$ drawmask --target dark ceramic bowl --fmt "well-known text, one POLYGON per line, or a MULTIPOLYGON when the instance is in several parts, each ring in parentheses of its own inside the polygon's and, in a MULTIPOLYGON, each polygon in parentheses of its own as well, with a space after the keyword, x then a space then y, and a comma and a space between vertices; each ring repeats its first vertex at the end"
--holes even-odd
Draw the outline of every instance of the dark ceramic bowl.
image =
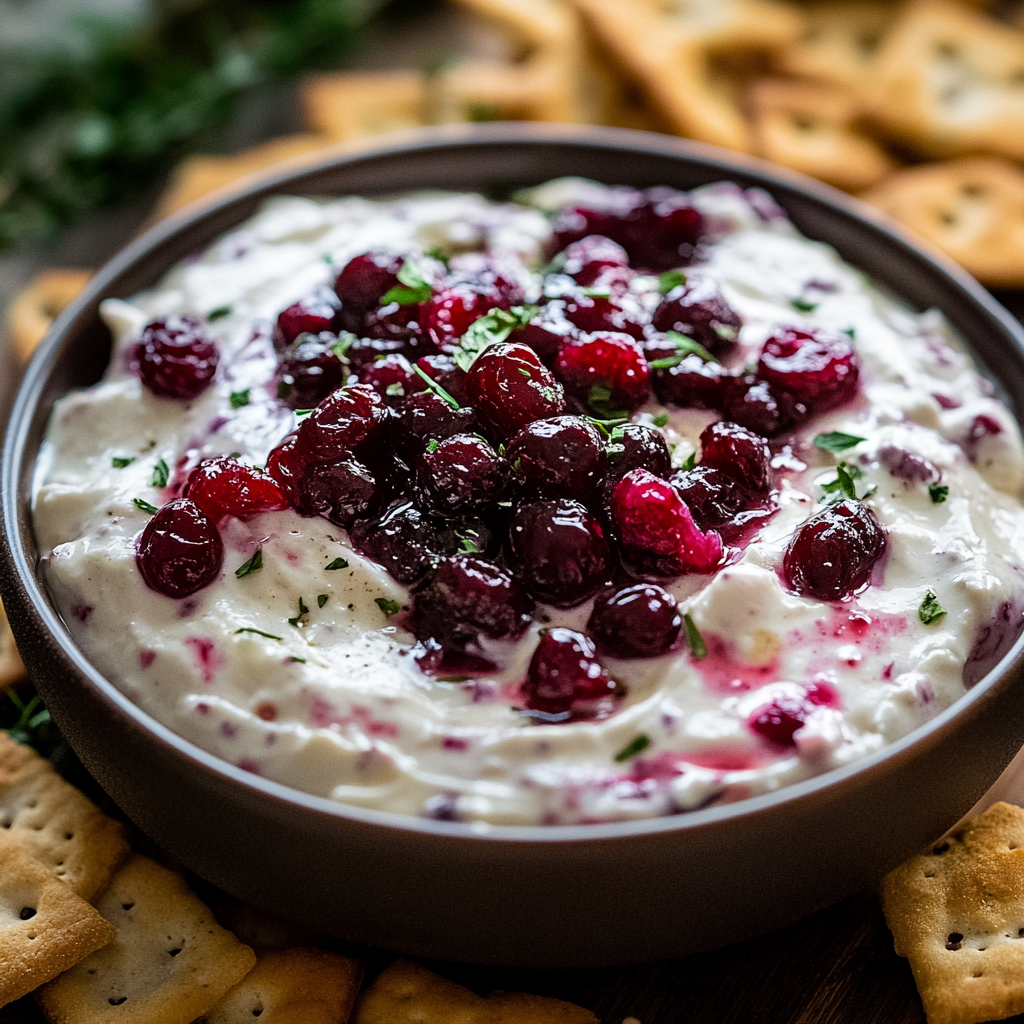
POLYGON ((173 264, 249 217, 270 194, 381 194, 426 187, 500 192, 569 173, 638 186, 665 184, 684 189, 723 179, 768 188, 806 235, 831 243, 848 260, 917 309, 941 308, 1009 398, 1019 421, 1024 413, 1024 331, 967 275, 900 238, 854 201, 807 179, 688 142, 641 133, 562 127, 494 125, 400 137, 370 152, 343 154, 250 187, 238 195, 159 224, 103 269, 55 326, 26 373, 8 431, 2 465, 3 520, 2 591, 25 663, 63 732, 86 766, 130 817, 172 855, 226 891, 350 940, 423 955, 508 965, 571 966, 619 963, 678 955, 727 943, 781 925, 868 884, 951 825, 987 790, 1024 742, 1024 643, 1018 642, 972 690, 938 718, 870 758, 767 796, 674 817, 596 826, 476 828, 349 807, 300 793, 241 771, 186 742, 142 712, 96 671, 77 648, 41 581, 30 515, 31 475, 52 404, 67 391, 93 384, 105 369, 111 341, 96 312, 101 298, 127 296, 156 283, 173 264))

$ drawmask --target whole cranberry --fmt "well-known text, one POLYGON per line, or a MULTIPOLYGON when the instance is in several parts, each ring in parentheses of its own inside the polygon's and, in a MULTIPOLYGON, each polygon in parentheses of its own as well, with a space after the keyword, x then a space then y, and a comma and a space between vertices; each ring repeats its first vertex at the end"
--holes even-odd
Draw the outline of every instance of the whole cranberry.
POLYGON ((730 347, 737 340, 742 322, 741 318, 727 303, 714 280, 706 275, 687 276, 686 282, 670 290, 664 297, 653 315, 652 324, 660 332, 674 331, 691 338, 710 351, 719 352, 730 347))
POLYGON ((382 397, 370 386, 358 384, 336 390, 320 403, 299 427, 298 443, 311 458, 321 460, 333 459, 355 452, 363 443, 373 439, 379 432, 386 415, 386 405, 382 397))
POLYGON ((412 465, 431 440, 440 441, 457 434, 472 432, 477 422, 476 413, 469 407, 454 408, 434 391, 424 391, 410 395, 399 403, 390 422, 390 433, 393 446, 400 457, 412 465))
POLYGON ((565 298, 565 317, 583 333, 611 332, 625 334, 638 341, 643 341, 650 318, 645 309, 632 296, 578 293, 565 298))
POLYGON ((886 532, 870 509, 858 500, 846 499, 828 505, 812 516, 797 529, 784 555, 782 567, 784 579, 791 590, 802 596, 834 601, 848 597, 867 583, 874 566, 884 553, 887 545, 886 532))
POLYGON ((291 409, 308 409, 317 405, 345 382, 347 369, 333 348, 339 339, 328 331, 319 335, 300 334, 281 356, 276 377, 278 397, 291 409))
POLYGON ((453 356, 443 353, 437 353, 418 358, 416 366, 440 386, 463 406, 469 405, 466 391, 467 373, 457 365, 453 356))
POLYGON ((563 499, 555 501, 540 501, 523 506, 514 515, 510 530, 510 543, 517 576, 533 598, 558 607, 574 607, 591 597, 607 582, 611 561, 610 551, 598 521, 580 502, 563 499))
POLYGON ((386 250, 375 250, 355 257, 346 264, 335 281, 335 291, 342 304, 343 314, 348 322, 355 316, 354 325, 347 329, 358 331, 362 325, 358 317, 367 313, 378 305, 382 296, 392 289, 399 287, 398 274, 405 262, 406 255, 386 250))
POLYGON ((753 493, 767 493, 772 486, 771 453, 765 438, 736 424, 726 421, 721 421, 708 426, 700 435, 701 455, 701 464, 721 471, 731 477, 746 490, 753 493))
POLYGON ((747 728, 756 735, 776 747, 790 747, 795 745, 794 734, 806 724, 807 717, 814 711, 814 706, 811 702, 790 696, 780 696, 754 711, 747 720, 747 728))
POLYGON ((422 306, 419 317, 421 328, 442 352, 453 352, 458 348, 461 338, 473 323, 492 309, 498 307, 504 308, 507 304, 496 290, 482 293, 464 285, 456 287, 448 287, 436 294, 422 306))
POLYGON ((183 489, 183 496, 192 500, 216 523, 227 515, 243 519, 262 512, 280 510, 289 507, 285 495, 275 480, 265 472, 243 464, 233 458, 217 457, 203 460, 190 474, 183 489))
POLYGON ((553 368, 563 344, 579 336, 579 331, 565 316, 565 301, 561 299, 554 299, 541 306, 537 315, 521 328, 513 332, 509 340, 514 343, 524 344, 533 349, 548 368, 553 368))
POLYGON ((610 679, 596 659, 596 651, 593 641, 584 634, 564 627, 555 627, 545 631, 531 660, 522 690, 526 708, 566 720, 598 719, 608 717, 615 709, 616 698, 622 695, 622 689, 610 679))
POLYGON ((619 244, 608 238, 598 235, 591 235, 570 244, 561 255, 561 272, 573 278, 579 284, 585 287, 592 285, 607 268, 625 268, 629 266, 628 254, 619 244))
POLYGON ((299 485, 308 467, 310 460, 298 443, 298 430, 296 429, 287 435, 270 453, 267 460, 266 472, 278 485, 290 504, 296 505, 299 499, 299 485))
POLYGON ((450 257, 446 285, 457 287, 466 286, 483 294, 495 295, 502 308, 523 303, 525 296, 525 288, 529 283, 529 273, 518 258, 499 251, 461 253, 450 257))
POLYGON ((556 372, 571 394, 599 409, 608 405, 615 410, 633 410, 645 401, 650 391, 648 364, 639 345, 630 337, 622 334, 604 333, 584 336, 563 346, 556 362, 556 372), (601 397, 595 402, 595 394, 601 397))
POLYGON ((704 218, 692 205, 687 194, 665 187, 654 187, 645 192, 645 206, 632 229, 632 239, 625 243, 634 264, 653 270, 670 270, 690 262, 704 229, 704 218))
POLYGON ((359 383, 370 386, 390 404, 396 404, 407 395, 424 390, 427 386, 413 370, 408 360, 401 354, 390 354, 367 365, 358 375, 359 383))
POLYGON ((564 410, 565 400, 562 387, 533 350, 522 344, 501 343, 488 348, 475 360, 468 374, 467 391, 473 407, 501 436, 508 436, 532 421, 557 415, 564 410))
POLYGON ((335 460, 310 463, 298 484, 294 505, 301 514, 322 516, 329 521, 348 529, 356 518, 369 515, 379 506, 381 494, 376 476, 360 461, 350 455, 335 460))
POLYGON ((137 350, 139 374, 143 384, 155 395, 189 400, 198 396, 212 382, 219 360, 219 353, 216 343, 206 332, 205 325, 199 318, 189 315, 172 315, 163 320, 150 322, 144 329, 137 350))
POLYGON ((940 471, 931 461, 916 453, 895 445, 886 445, 878 449, 877 456, 880 463, 893 477, 902 481, 909 486, 923 483, 928 484, 938 482, 941 476, 940 471))
MULTIPOLYGON (((390 355, 404 355, 408 359, 412 349, 406 339, 355 338, 346 349, 344 354, 349 363, 351 372, 359 375, 376 362, 385 358, 390 355)), ((351 335, 345 336, 351 341, 351 335)))
POLYGON ((605 470, 607 459, 601 436, 592 424, 580 416, 562 416, 532 422, 513 435, 504 453, 521 491, 528 496, 545 498, 572 497, 586 502, 594 495, 605 470))
POLYGON ((671 454, 664 436, 652 427, 629 423, 617 429, 608 449, 611 454, 611 464, 606 478, 616 481, 635 469, 646 469, 656 476, 666 478, 672 473, 671 454))
POLYGON ((187 498, 179 498, 167 504, 155 513, 139 536, 136 543, 136 564, 147 586, 151 589, 172 598, 184 598, 209 585, 220 575, 223 558, 223 545, 215 523, 196 503, 187 498))
POLYGON ((392 302, 364 315, 361 333, 372 339, 401 344, 400 351, 412 358, 434 351, 433 344, 423 337, 421 326, 422 305, 392 302))
POLYGON ((690 510, 671 485, 646 470, 638 469, 626 474, 615 487, 612 497, 612 514, 619 536, 620 547, 632 566, 645 575, 661 577, 677 577, 691 572, 708 574, 720 564, 723 554, 722 538, 715 532, 703 532, 695 525, 690 510))
POLYGON ((676 363, 677 355, 671 355, 672 365, 665 367, 656 366, 662 354, 649 348, 645 351, 648 358, 655 366, 652 377, 655 394, 662 403, 687 408, 697 408, 721 411, 726 405, 736 378, 718 362, 705 362, 696 354, 688 354, 676 363))
POLYGON ((318 334, 331 331, 334 318, 337 312, 337 303, 333 295, 324 290, 302 299, 283 310, 278 316, 273 337, 275 348, 280 354, 302 334, 318 334))
POLYGON ((646 202, 643 193, 630 187, 618 186, 606 189, 603 195, 596 194, 583 203, 574 203, 562 208, 554 218, 553 227, 554 253, 564 250, 572 243, 592 235, 604 236, 625 245, 630 218, 639 214, 646 202))
POLYGON ((859 360, 849 339, 845 335, 821 330, 786 327, 765 342, 756 372, 758 377, 771 385, 773 390, 786 392, 814 413, 830 409, 846 401, 856 393, 859 374, 859 360))
POLYGON ((701 465, 689 470, 682 471, 673 476, 671 482, 676 491, 686 504, 692 514, 694 522, 703 530, 719 528, 728 525, 745 506, 747 495, 741 486, 732 477, 713 467, 701 465))
POLYGON ((408 501, 391 506, 380 518, 357 520, 351 530, 351 539, 356 549, 383 566, 395 580, 404 584, 411 584, 421 578, 441 556, 444 546, 439 529, 426 514, 408 501))
POLYGON ((647 583, 636 585, 598 596, 586 628, 602 653, 619 658, 636 658, 655 657, 665 654, 675 642, 681 630, 682 620, 674 596, 659 586, 647 583))
POLYGON ((428 508, 439 514, 450 518, 468 515, 507 498, 508 481, 505 461, 499 457, 491 445, 480 437, 469 434, 458 434, 438 442, 432 441, 418 457, 416 472, 417 488, 428 508))
POLYGON ((778 389, 768 382, 748 375, 741 378, 733 378, 730 386, 726 388, 724 401, 720 409, 728 419, 764 437, 775 437, 800 425, 808 416, 808 408, 788 391, 778 389))
POLYGON ((431 574, 415 588, 412 624, 415 635, 421 640, 432 639, 447 647, 461 649, 471 646, 479 648, 481 641, 511 640, 520 637, 530 623, 533 603, 510 574, 490 563, 471 556, 455 556, 441 561, 431 574))

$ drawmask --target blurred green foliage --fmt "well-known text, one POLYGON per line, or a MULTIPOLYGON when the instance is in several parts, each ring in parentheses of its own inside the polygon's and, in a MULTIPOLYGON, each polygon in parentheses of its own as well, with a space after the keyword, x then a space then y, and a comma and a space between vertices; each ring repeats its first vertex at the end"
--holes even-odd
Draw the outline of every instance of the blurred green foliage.
POLYGON ((16 16, 40 0, 0 0, 0 213, 0 249, 44 236, 83 213, 134 194, 167 170, 181 154, 213 140, 213 130, 229 120, 239 95, 254 86, 334 64, 382 0, 122 0, 119 11, 91 10, 97 0, 44 0, 53 10, 39 32, 12 31, 22 25, 16 16))

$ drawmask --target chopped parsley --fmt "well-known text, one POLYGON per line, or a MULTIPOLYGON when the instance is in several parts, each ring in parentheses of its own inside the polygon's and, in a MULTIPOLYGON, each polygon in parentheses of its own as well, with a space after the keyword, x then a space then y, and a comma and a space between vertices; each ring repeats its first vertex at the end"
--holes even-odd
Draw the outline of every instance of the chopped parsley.
POLYGON ((207 316, 208 322, 213 323, 230 315, 233 311, 233 307, 229 305, 218 307, 210 312, 207 316))
POLYGON ((294 617, 287 619, 288 623, 294 627, 298 628, 305 623, 303 621, 309 612, 309 608, 305 604, 301 595, 298 600, 298 614, 294 617))
POLYGON ((432 295, 432 288, 423 275, 422 269, 417 261, 412 259, 406 259, 397 274, 399 284, 387 291, 380 299, 380 306, 386 306, 394 302, 400 305, 408 305, 422 303, 428 301, 432 295))
POLYGON ((344 557, 338 557, 325 567, 325 571, 338 570, 348 568, 349 563, 344 557))
POLYGON ((374 598, 374 603, 378 606, 385 616, 389 618, 398 613, 401 609, 400 603, 384 597, 374 598))
POLYGON ((933 591, 929 588, 919 608, 918 614, 921 622, 926 625, 930 625, 944 617, 947 611, 938 603, 937 597, 933 591))
POLYGON ((235 574, 237 578, 243 578, 259 571, 263 568, 262 547, 257 547, 253 555, 236 570, 235 574))
POLYGON ((112 457, 111 464, 113 468, 121 469, 126 467, 135 461, 133 457, 112 457))
POLYGON ((456 532, 455 536, 459 543, 460 547, 460 553, 465 554, 479 554, 483 550, 479 543, 480 535, 475 529, 468 529, 463 533, 456 532))
POLYGON ((661 412, 654 416, 652 422, 655 427, 662 428, 668 425, 669 420, 669 416, 667 412, 661 412))
POLYGON ((648 735, 644 734, 639 734, 616 754, 613 759, 615 762, 620 763, 628 760, 640 753, 650 745, 651 741, 648 735))
POLYGON ((581 289, 582 294, 588 297, 593 298, 606 299, 610 298, 610 291, 606 288, 601 288, 585 287, 581 289))
POLYGON ((708 350, 693 339, 676 331, 668 331, 666 337, 674 346, 676 350, 675 355, 649 361, 650 369, 669 369, 679 365, 689 354, 696 354, 705 362, 717 362, 715 358, 708 350))
POLYGON ((13 688, 7 691, 7 697, 18 713, 17 721, 4 729, 12 739, 23 744, 33 746, 46 739, 45 735, 49 730, 51 719, 49 711, 43 706, 41 698, 38 694, 26 702, 13 688))
POLYGON ((708 656, 708 652, 707 647, 697 627, 693 621, 691 616, 687 613, 683 617, 686 639, 692 655, 695 660, 700 660, 708 656))
POLYGON ((447 267, 449 263, 449 258, 446 252, 439 247, 433 247, 425 252, 425 256, 443 263, 447 267))
POLYGON ((841 333, 845 334, 852 340, 854 340, 856 336, 856 329, 853 327, 849 327, 841 330, 841 333))
POLYGON ((348 363, 347 352, 358 338, 352 332, 340 332, 338 339, 331 346, 331 350, 338 359, 344 363, 348 363))
POLYGON ((459 368, 467 372, 480 354, 490 346, 504 342, 512 333, 528 324, 539 312, 539 306, 514 306, 508 311, 495 308, 472 323, 463 336, 454 357, 459 368))
POLYGON ((696 451, 694 450, 687 456, 683 463, 681 468, 685 471, 694 469, 696 464, 696 451))
POLYGON ((814 312, 819 307, 820 303, 806 300, 802 298, 791 299, 791 306, 797 311, 805 313, 809 313, 814 312))
POLYGON ((612 419, 600 419, 585 415, 585 419, 599 430, 606 438, 610 438, 618 431, 619 436, 621 436, 621 426, 629 422, 628 418, 624 416, 612 419))
POLYGON ((293 655, 288 658, 289 662, 296 663, 300 663, 304 664, 307 663, 307 659, 293 655))
POLYGON ((435 439, 431 439, 427 445, 427 451, 431 453, 435 452, 440 446, 439 442, 435 439))
POLYGON ((404 396, 404 387, 400 381, 387 385, 385 390, 387 396, 404 396))
MULTIPOLYGON (((831 500, 836 501, 846 498, 853 499, 859 499, 856 490, 855 481, 864 475, 858 466, 841 461, 837 467, 837 478, 821 485, 825 494, 833 496, 831 500)), ((868 497, 874 492, 875 488, 872 488, 861 496, 861 500, 868 497)))
POLYGON ((866 440, 862 437, 838 431, 818 434, 813 439, 814 445, 825 452, 839 453, 847 450, 866 440))
POLYGON ((235 634, 250 633, 280 642, 284 639, 280 636, 269 633, 253 627, 243 627, 235 630, 235 634))
POLYGON ((132 499, 135 506, 141 510, 150 514, 154 514, 158 511, 157 507, 137 497, 132 499))
POLYGON ((153 487, 161 488, 167 486, 169 478, 169 468, 165 460, 161 457, 155 465, 153 469, 150 482, 153 487))
POLYGON ((427 384, 428 389, 432 391, 445 401, 451 408, 458 410, 460 406, 457 400, 435 381, 420 367, 416 364, 413 364, 412 368, 417 375, 427 384))
POLYGON ((232 392, 229 398, 232 408, 237 409, 248 405, 250 401, 250 390, 249 388, 236 392, 232 392))
POLYGON ((950 486, 936 483, 929 484, 928 490, 931 501, 935 504, 941 504, 947 500, 950 486))
POLYGON ((661 294, 666 294, 675 288, 686 283, 686 275, 680 270, 669 270, 659 275, 658 282, 658 287, 661 294))
POLYGON ((612 389, 604 384, 594 384, 590 389, 587 399, 587 403, 591 410, 605 421, 622 421, 628 418, 622 410, 614 409, 611 403, 612 395, 612 389))
POLYGON ((318 608, 323 608, 329 600, 329 595, 325 594, 320 594, 317 598, 317 602, 318 608))

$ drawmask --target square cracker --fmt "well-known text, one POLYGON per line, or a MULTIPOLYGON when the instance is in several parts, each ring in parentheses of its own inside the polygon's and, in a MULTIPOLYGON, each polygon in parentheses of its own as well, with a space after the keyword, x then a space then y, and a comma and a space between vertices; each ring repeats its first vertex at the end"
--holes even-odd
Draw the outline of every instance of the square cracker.
POLYGON ((384 71, 380 72, 351 72, 308 76, 301 83, 301 100, 304 122, 308 130, 322 135, 333 141, 350 142, 381 133, 422 126, 425 122, 425 76, 415 71, 384 71))
POLYGON ((83 899, 91 900, 106 885, 129 850, 123 826, 103 813, 76 788, 62 778, 50 763, 30 748, 13 740, 5 733, 0 733, 0 824, 34 856, 83 899))
POLYGON ((63 972, 114 939, 117 931, 98 912, 46 869, 7 832, 0 831, 0 1006, 19 998, 63 972))
POLYGON ((998 803, 891 872, 882 882, 881 895, 887 921, 894 935, 896 952, 908 958, 922 999, 929 1024, 966 1024, 1001 1019, 1024 1011, 1024 809, 1004 803, 998 803))
POLYGON ((195 1024, 251 1024, 258 1017, 260 1024, 342 1024, 349 1019, 364 968, 360 961, 309 947, 264 952, 258 956, 256 966, 209 1011, 195 1024))
POLYGON ((188 1024, 211 1009, 256 964, 254 952, 217 924, 210 909, 197 898, 179 875, 138 854, 131 855, 97 902, 97 909, 118 928, 117 939, 38 991, 35 997, 52 1024, 188 1024))
POLYGON ((484 999, 463 986, 439 976, 417 964, 403 959, 392 964, 364 991, 357 1005, 352 1024, 599 1024, 598 1019, 588 1010, 556 999, 520 993, 495 993, 484 999))

